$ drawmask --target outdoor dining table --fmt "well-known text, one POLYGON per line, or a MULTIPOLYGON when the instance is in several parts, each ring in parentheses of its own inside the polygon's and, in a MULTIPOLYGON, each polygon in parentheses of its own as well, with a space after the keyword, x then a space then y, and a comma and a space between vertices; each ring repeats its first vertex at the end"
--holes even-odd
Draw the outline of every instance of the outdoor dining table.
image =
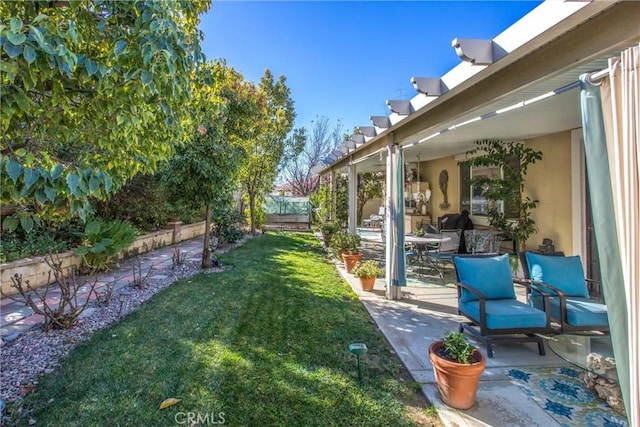
POLYGON ((405 243, 408 243, 414 245, 416 252, 417 258, 424 262, 424 253, 428 251, 430 245, 432 247, 437 247, 437 245, 444 241, 450 240, 451 238, 447 236, 443 236, 439 234, 430 233, 426 233, 422 236, 418 236, 414 234, 405 234, 405 243))
POLYGON ((426 233, 422 236, 418 236, 414 234, 409 234, 405 235, 405 243, 410 243, 419 245, 439 243, 444 241, 450 240, 450 237, 446 236, 442 237, 440 234, 426 233))

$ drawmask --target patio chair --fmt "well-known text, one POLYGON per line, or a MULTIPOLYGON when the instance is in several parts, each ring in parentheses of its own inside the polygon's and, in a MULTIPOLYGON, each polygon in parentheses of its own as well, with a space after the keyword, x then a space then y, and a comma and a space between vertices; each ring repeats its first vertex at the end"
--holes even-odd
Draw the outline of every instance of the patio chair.
MULTIPOLYGON (((546 255, 530 252, 525 252, 524 257, 520 257, 524 262, 523 269, 526 278, 530 280, 551 295, 549 301, 551 319, 559 325, 559 333, 586 332, 592 331, 609 332, 607 306, 591 298, 589 294, 588 283, 593 282, 585 278, 580 256, 546 255)), ((539 294, 533 290, 529 296, 530 305, 540 307, 541 303, 539 294)))
POLYGON ((452 262, 452 256, 458 253, 461 233, 461 230, 440 230, 440 240, 434 247, 430 247, 426 253, 426 259, 430 265, 432 267, 437 271, 442 281, 444 281, 444 269, 446 264, 452 262))
POLYGON ((467 331, 485 343, 488 357, 493 357, 492 345, 497 342, 505 341, 514 342, 532 342, 537 343, 540 356, 545 354, 544 344, 541 337, 536 334, 552 333, 549 312, 517 300, 513 283, 539 290, 543 303, 543 307, 548 307, 548 294, 529 282, 512 278, 508 254, 501 255, 453 255, 453 262, 456 273, 458 301, 458 312, 467 318, 470 322, 460 322, 459 332, 467 331))

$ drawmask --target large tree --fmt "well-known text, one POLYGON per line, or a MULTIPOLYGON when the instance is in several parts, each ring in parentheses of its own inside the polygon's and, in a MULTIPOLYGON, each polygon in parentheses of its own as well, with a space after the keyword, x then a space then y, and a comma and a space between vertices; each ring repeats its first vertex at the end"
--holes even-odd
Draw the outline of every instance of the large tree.
POLYGON ((265 194, 272 190, 276 178, 287 160, 295 154, 295 147, 291 147, 291 139, 287 139, 287 134, 291 131, 295 117, 293 102, 290 96, 290 89, 286 86, 286 77, 280 76, 276 82, 267 68, 259 84, 259 90, 265 97, 262 113, 254 118, 259 127, 257 135, 245 141, 246 159, 240 170, 240 181, 243 194, 247 197, 249 205, 251 232, 255 234, 256 230, 256 207, 262 200, 265 194))
POLYGON ((321 161, 325 157, 342 142, 343 138, 342 134, 343 132, 340 120, 332 127, 328 117, 318 117, 312 123, 311 133, 307 136, 305 127, 296 130, 292 138, 300 138, 292 143, 304 146, 298 155, 293 158, 285 167, 284 178, 287 186, 295 195, 302 196, 307 196, 319 190, 320 180, 316 168, 321 165, 321 161))
MULTIPOLYGON (((29 231, 38 215, 76 214, 83 218, 92 211, 89 196, 102 198, 138 172, 151 172, 172 152, 172 142, 182 140, 182 123, 187 110, 182 107, 189 98, 189 82, 192 69, 203 58, 200 49, 201 33, 198 29, 199 15, 209 8, 210 0, 170 1, 44 1, 0 2, 1 140, 0 181, 2 203, 16 204, 21 225, 29 231)), ((6 226, 15 227, 18 221, 15 217, 4 222, 6 226)))
POLYGON ((241 142, 251 138, 257 130, 253 118, 260 114, 264 99, 254 85, 244 81, 242 74, 229 67, 223 62, 208 62, 199 68, 193 79, 192 98, 188 106, 192 113, 191 120, 191 137, 187 144, 178 147, 177 152, 163 171, 163 181, 171 199, 180 201, 197 208, 205 207, 205 232, 202 259, 202 268, 210 268, 212 264, 210 249, 211 216, 212 206, 220 209, 226 207, 230 209, 233 202, 233 192, 237 187, 238 170, 245 156, 241 142))

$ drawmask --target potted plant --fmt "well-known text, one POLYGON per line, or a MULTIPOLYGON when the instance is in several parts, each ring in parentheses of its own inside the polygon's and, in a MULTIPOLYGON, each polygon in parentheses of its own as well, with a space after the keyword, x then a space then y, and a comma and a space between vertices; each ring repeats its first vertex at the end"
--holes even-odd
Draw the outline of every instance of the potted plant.
POLYGON ((527 239, 537 231, 532 214, 539 202, 526 196, 524 191, 527 172, 529 166, 542 159, 542 152, 526 146, 522 142, 512 141, 490 140, 478 140, 474 142, 476 148, 467 152, 470 159, 460 162, 475 167, 495 166, 500 168, 501 174, 494 177, 480 176, 471 180, 472 185, 482 188, 482 193, 489 203, 488 216, 490 226, 502 231, 517 242, 519 252, 525 252, 527 239))
POLYGON ((467 342, 466 337, 463 333, 448 331, 443 339, 432 343, 429 348, 429 357, 433 367, 438 390, 444 403, 456 409, 468 409, 472 407, 475 401, 480 377, 486 365, 486 358, 476 347, 467 342))
POLYGON ((342 260, 342 254, 348 251, 349 241, 349 236, 347 232, 340 230, 332 234, 331 240, 329 246, 334 255, 339 259, 342 260))
POLYGON ((344 252, 342 253, 342 257, 344 262, 347 273, 352 273, 353 268, 357 262, 362 260, 363 254, 359 250, 361 239, 357 234, 346 233, 346 235, 344 238, 344 252))
POLYGON ((353 273, 355 277, 359 278, 361 285, 363 291, 372 291, 374 287, 375 281, 378 275, 382 275, 384 272, 380 268, 376 260, 369 260, 362 262, 357 262, 353 269, 353 273))
POLYGON ((329 221, 321 223, 320 230, 326 247, 329 247, 333 234, 339 230, 339 228, 336 223, 329 221))

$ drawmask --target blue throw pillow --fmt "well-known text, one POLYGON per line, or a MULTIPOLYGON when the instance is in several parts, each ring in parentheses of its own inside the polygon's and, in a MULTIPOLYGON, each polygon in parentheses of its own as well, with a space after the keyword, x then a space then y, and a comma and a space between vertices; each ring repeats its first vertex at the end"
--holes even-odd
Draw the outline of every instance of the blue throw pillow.
MULTIPOLYGON (((512 274, 508 254, 498 255, 500 256, 486 257, 458 257, 454 256, 453 260, 461 283, 472 286, 485 295, 487 299, 515 299, 515 293, 512 278, 512 274)), ((479 299, 473 294, 463 289, 460 300, 463 303, 479 299)))
POLYGON ((579 256, 572 256, 568 257, 537 254, 530 252, 525 254, 531 279, 549 284, 562 290, 569 296, 583 297, 588 298, 589 296, 581 261, 579 256))

